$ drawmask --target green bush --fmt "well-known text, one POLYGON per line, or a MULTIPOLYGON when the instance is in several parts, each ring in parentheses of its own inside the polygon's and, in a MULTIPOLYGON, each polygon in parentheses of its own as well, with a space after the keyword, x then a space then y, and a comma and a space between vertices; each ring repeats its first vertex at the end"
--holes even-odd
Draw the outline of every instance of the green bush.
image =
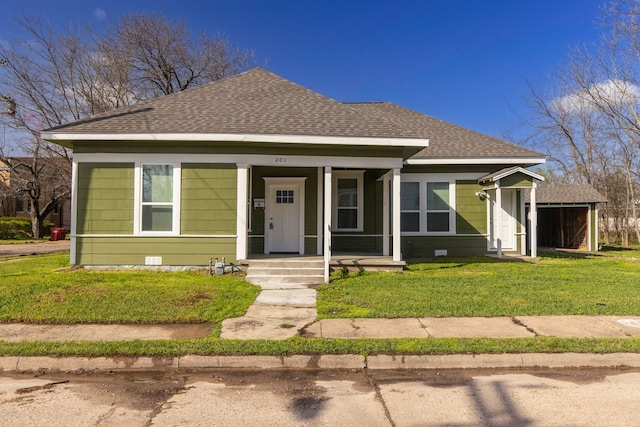
MULTIPOLYGON (((23 239, 32 237, 31 222, 30 217, 0 217, 0 239, 23 239)), ((44 221, 43 226, 43 236, 49 235, 51 228, 55 225, 49 221, 44 221)))

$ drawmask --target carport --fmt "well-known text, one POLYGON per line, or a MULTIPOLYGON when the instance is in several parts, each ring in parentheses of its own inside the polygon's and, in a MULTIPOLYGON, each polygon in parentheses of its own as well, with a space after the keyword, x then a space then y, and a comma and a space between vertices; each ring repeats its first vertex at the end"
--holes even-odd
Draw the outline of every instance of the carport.
MULTIPOLYGON (((538 230, 537 241, 539 246, 557 248, 575 249, 597 251, 598 247, 598 203, 605 203, 606 199, 589 184, 561 184, 559 185, 542 185, 538 187, 536 195, 536 205, 538 212, 538 230)), ((527 213, 529 211, 529 191, 526 196, 527 213)))

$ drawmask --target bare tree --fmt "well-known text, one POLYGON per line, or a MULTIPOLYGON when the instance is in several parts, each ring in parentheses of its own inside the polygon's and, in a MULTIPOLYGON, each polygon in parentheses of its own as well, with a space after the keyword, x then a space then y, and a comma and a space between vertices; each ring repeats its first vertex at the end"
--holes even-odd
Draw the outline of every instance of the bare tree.
POLYGON ((545 147, 564 178, 570 181, 591 183, 609 199, 608 205, 601 211, 605 216, 603 224, 614 224, 614 229, 624 245, 628 245, 630 228, 635 232, 636 238, 640 241, 640 228, 638 224, 637 195, 639 190, 638 177, 638 153, 640 149, 640 76, 638 72, 640 57, 640 0, 618 0, 608 4, 603 13, 604 32, 601 41, 595 46, 574 48, 570 53, 568 62, 554 74, 550 84, 551 90, 545 92, 531 89, 529 97, 530 113, 528 123, 532 130, 530 141, 545 147))
POLYGON ((178 92, 203 83, 228 77, 255 66, 256 62, 253 52, 232 47, 228 40, 220 35, 212 38, 203 33, 196 37, 192 37, 187 25, 184 21, 166 18, 159 13, 131 14, 127 15, 111 25, 97 41, 100 53, 105 57, 116 58, 121 62, 121 67, 130 71, 130 77, 139 95, 146 98, 160 96, 178 92))
POLYGON ((89 26, 83 31, 68 27, 58 30, 34 16, 16 20, 25 35, 23 39, 13 41, 8 45, 0 45, 0 60, 5 66, 0 71, 0 93, 4 95, 0 100, 7 101, 12 117, 4 122, 14 136, 13 148, 20 152, 19 158, 11 156, 7 148, 0 146, 0 159, 11 166, 12 184, 2 190, 7 197, 28 197, 33 235, 41 238, 43 219, 56 207, 68 200, 71 194, 71 153, 63 147, 43 141, 40 137, 40 131, 115 108, 132 104, 140 100, 176 92, 207 82, 232 75, 254 65, 253 52, 233 48, 224 37, 210 38, 203 34, 193 38, 185 22, 165 18, 159 14, 134 14, 124 16, 106 28, 102 36, 89 26))

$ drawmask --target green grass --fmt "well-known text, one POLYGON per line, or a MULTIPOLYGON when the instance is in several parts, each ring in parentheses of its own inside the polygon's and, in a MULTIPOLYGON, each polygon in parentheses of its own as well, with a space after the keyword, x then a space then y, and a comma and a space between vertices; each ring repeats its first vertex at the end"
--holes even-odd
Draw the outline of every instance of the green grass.
POLYGON ((173 273, 153 271, 93 271, 68 268, 68 253, 16 258, 0 261, 0 322, 19 322, 61 324, 102 323, 136 324, 143 323, 218 323, 227 318, 241 316, 256 297, 258 288, 245 282, 242 277, 230 275, 212 277, 200 272, 185 272, 173 273))
POLYGON ((538 262, 501 261, 486 257, 436 259, 432 262, 410 264, 403 274, 388 273, 384 274, 364 273, 337 279, 318 288, 318 312, 320 318, 356 318, 360 317, 381 318, 432 316, 440 317, 449 316, 576 315, 640 315, 640 250, 621 250, 613 248, 609 251, 596 254, 566 253, 542 254, 538 262))
POLYGON ((420 339, 333 339, 303 338, 297 337, 281 341, 271 340, 225 340, 218 338, 210 338, 191 340, 141 341, 143 340, 111 342, 100 341, 34 342, 0 342, 0 356, 36 356, 40 355, 101 357, 118 356, 145 356, 174 357, 186 355, 273 355, 282 356, 294 354, 359 354, 366 355, 383 354, 406 355, 418 354, 429 355, 460 354, 551 353, 640 353, 640 338, 612 339, 589 339, 543 337, 499 339, 428 338, 420 339))
MULTIPOLYGON (((640 250, 611 249, 598 254, 563 253, 544 254, 536 263, 505 262, 484 258, 437 259, 433 262, 411 264, 404 274, 364 274, 340 279, 319 288, 319 317, 481 316, 539 314, 640 314, 640 250)), ((58 254, 0 260, 0 322, 65 323, 146 323, 221 322, 224 318, 241 316, 257 295, 257 288, 234 276, 212 277, 195 272, 169 273, 146 271, 89 271, 68 269, 68 254, 58 254)), ((217 338, 219 326, 211 337, 195 340, 28 342, 0 342, 0 355, 26 356, 47 355, 116 356, 255 355, 324 354, 478 354, 571 352, 582 353, 640 352, 640 338, 608 339, 568 339, 540 336, 530 338, 498 339, 427 338, 421 339, 324 339, 295 337, 287 340, 224 340, 217 338)))

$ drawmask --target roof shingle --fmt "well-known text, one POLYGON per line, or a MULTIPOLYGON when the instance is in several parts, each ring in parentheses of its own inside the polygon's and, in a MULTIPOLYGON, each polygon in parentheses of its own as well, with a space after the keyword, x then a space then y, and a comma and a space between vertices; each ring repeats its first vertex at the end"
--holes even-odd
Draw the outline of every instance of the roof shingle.
MULTIPOLYGON (((587 184, 552 184, 538 186, 536 190, 536 204, 543 204, 579 203, 596 203, 607 202, 607 199, 603 196, 593 187, 587 184)), ((526 203, 530 203, 530 190, 526 190, 525 195, 525 199, 526 203)))
POLYGON ((543 158, 543 155, 489 136, 386 102, 358 103, 342 103, 300 86, 261 68, 257 68, 229 78, 204 84, 196 88, 111 111, 43 131, 49 134, 229 134, 303 135, 307 136, 429 139, 429 146, 413 156, 413 159, 501 157, 543 158))

